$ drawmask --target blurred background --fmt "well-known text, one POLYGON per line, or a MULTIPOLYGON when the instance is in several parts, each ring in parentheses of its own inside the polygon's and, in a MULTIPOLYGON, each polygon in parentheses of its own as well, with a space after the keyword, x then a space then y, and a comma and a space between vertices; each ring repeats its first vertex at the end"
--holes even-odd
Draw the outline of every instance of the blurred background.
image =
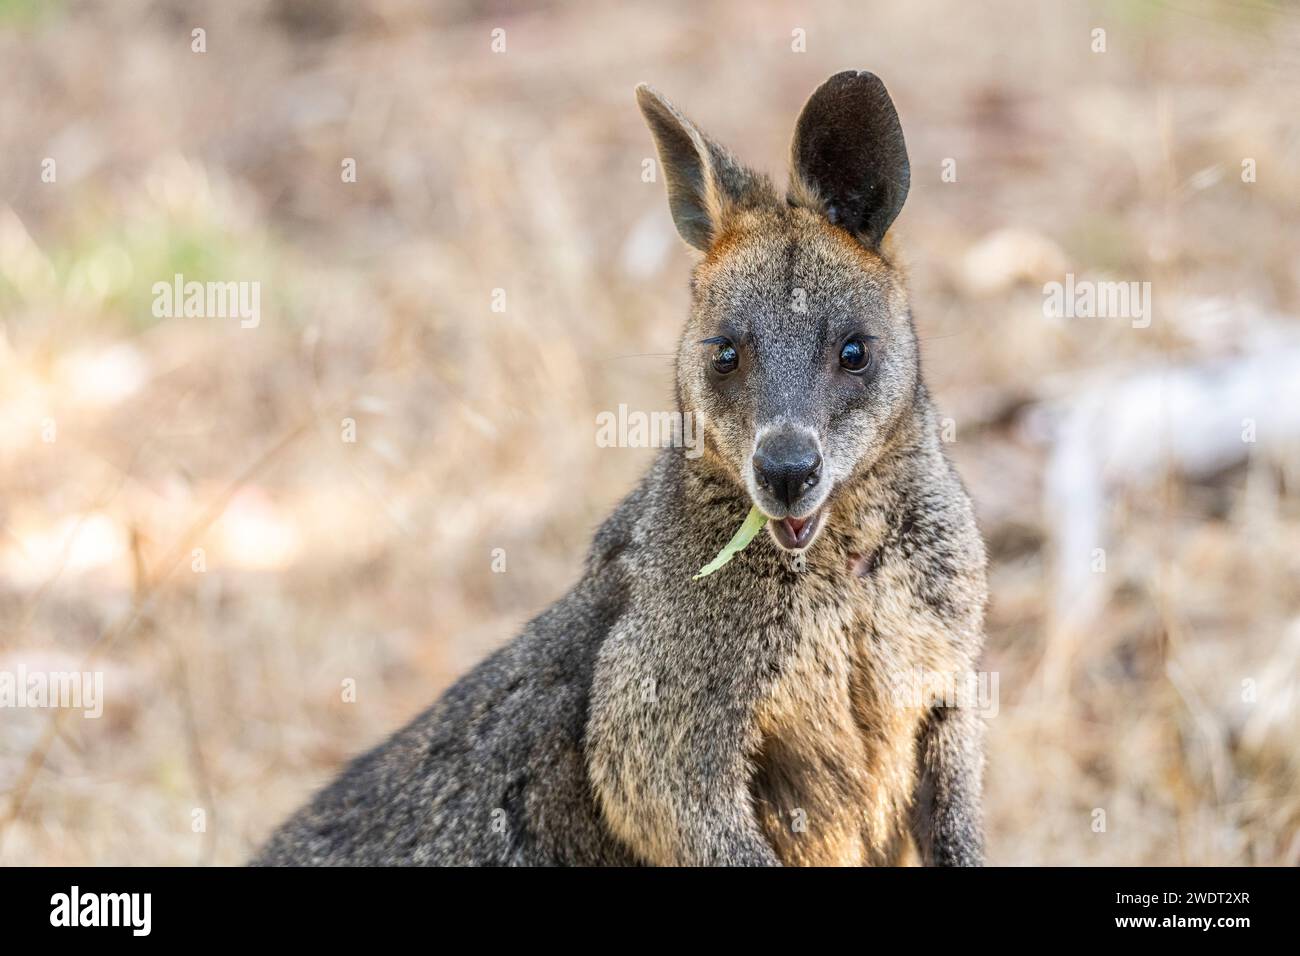
POLYGON ((104 715, 0 708, 0 864, 238 864, 313 788, 419 711, 574 581, 592 531, 638 478, 654 450, 596 447, 598 412, 672 408, 672 362, 692 258, 671 229, 662 182, 643 181, 652 146, 631 94, 649 80, 745 160, 784 179, 789 135, 803 99, 833 71, 862 67, 881 74, 896 100, 912 155, 912 192, 896 227, 908 256, 925 367, 991 550, 986 669, 999 675, 999 713, 988 721, 988 859, 999 864, 1300 864, 1300 8, 1271 0, 964 3, 637 2, 618 4, 305 0, 242 2, 0 0, 0 671, 102 670, 104 715), (1151 321, 1045 318, 1043 285, 1078 280, 1151 282, 1151 321), (153 285, 179 273, 188 281, 260 282, 260 319, 155 317, 153 285))

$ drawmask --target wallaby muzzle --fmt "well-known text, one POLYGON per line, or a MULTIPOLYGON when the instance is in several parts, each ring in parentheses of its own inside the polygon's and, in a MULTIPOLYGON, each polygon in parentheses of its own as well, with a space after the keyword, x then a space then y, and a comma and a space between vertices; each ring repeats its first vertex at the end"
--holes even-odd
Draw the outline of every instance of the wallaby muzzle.
POLYGON ((819 437, 811 430, 787 422, 760 431, 751 460, 753 483, 751 490, 755 503, 770 519, 768 528, 779 546, 788 551, 800 551, 811 545, 821 528, 828 490, 823 480, 823 462, 819 437))

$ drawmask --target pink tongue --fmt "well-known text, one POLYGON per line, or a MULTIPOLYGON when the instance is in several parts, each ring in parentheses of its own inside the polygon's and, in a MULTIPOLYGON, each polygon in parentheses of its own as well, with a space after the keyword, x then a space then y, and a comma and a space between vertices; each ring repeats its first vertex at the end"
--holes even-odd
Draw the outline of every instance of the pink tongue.
POLYGON ((800 533, 802 529, 807 523, 808 519, 799 519, 792 517, 785 519, 788 526, 792 533, 796 536, 800 533))

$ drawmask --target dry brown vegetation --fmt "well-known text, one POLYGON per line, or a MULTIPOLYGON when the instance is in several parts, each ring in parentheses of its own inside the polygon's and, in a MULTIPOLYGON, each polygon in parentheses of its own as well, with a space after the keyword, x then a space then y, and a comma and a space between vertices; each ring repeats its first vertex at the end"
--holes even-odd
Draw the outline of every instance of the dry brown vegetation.
MULTIPOLYGON (((405 721, 572 582, 591 532, 654 452, 595 447, 595 414, 613 408, 666 409, 690 257, 672 232, 661 184, 641 181, 651 148, 630 91, 650 80, 745 158, 782 175, 790 127, 803 98, 831 71, 867 67, 885 78, 899 106, 913 159, 913 190, 901 219, 929 380, 956 433, 951 450, 974 494, 993 557, 986 668, 999 674, 1000 712, 989 722, 988 850, 992 863, 1300 863, 1300 442, 1276 407, 1259 407, 1260 439, 1211 460, 1184 461, 1178 440, 1220 427, 1175 416, 1143 469, 1101 456, 1100 546, 1106 563, 1076 594, 1059 548, 1071 510, 1046 485, 1060 420, 1079 396, 1140 374, 1287 352, 1300 334, 1300 16, 1287 4, 1251 2, 781 4, 773 2, 578 4, 368 2, 0 2, 0 669, 77 669, 92 653, 107 682, 103 719, 0 709, 0 863, 235 863, 340 763, 405 721), (1044 319, 1042 285, 1065 274, 1153 282, 1153 322, 1044 319), (179 272, 188 278, 262 282, 262 323, 151 316, 152 284, 179 272), (191 53, 192 28, 206 29, 207 53, 191 53), (506 28, 507 53, 490 52, 494 27, 506 28), (356 159, 357 183, 341 182, 340 163, 356 159), (1091 51, 1093 28, 1106 28, 1107 51, 1091 51), (57 160, 57 181, 41 182, 44 158, 57 160), (807 53, 791 52, 794 29, 806 30, 807 53), (491 572, 494 548, 505 549, 507 572, 491 572), (491 311, 493 289, 506 290, 506 312, 491 311), (956 159, 957 182, 942 181, 944 159, 956 159)), ((1152 409, 1125 406, 1098 420, 1105 436, 1152 409)))

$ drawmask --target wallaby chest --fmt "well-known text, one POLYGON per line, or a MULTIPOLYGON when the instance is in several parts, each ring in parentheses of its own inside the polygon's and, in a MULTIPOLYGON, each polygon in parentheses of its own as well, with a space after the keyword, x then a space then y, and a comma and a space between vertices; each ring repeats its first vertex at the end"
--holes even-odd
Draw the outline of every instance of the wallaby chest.
POLYGON ((752 791, 761 826, 786 865, 850 865, 898 863, 908 853, 907 820, 916 780, 916 743, 925 710, 905 693, 912 673, 949 666, 945 637, 931 626, 908 593, 905 577, 889 555, 846 552, 809 575, 792 590, 787 626, 791 628, 790 652, 756 711, 762 746, 756 757, 752 791))

